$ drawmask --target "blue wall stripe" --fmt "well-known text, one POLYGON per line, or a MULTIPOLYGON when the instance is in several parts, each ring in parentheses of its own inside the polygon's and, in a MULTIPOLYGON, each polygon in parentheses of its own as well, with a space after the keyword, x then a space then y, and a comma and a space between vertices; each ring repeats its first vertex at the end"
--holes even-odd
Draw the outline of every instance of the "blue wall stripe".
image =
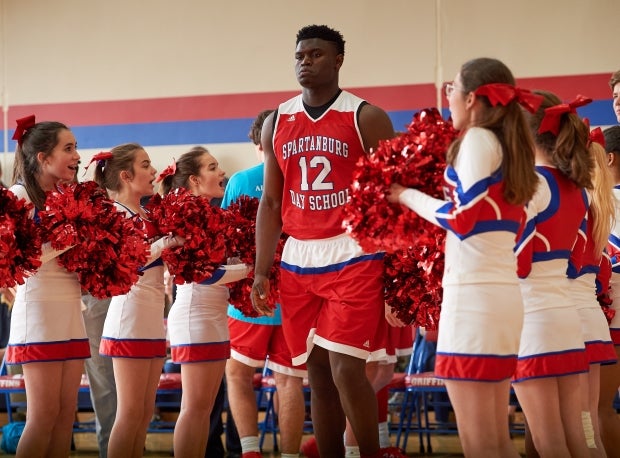
MULTIPOLYGON (((112 146, 127 142, 136 142, 146 146, 197 144, 243 143, 249 141, 247 135, 254 118, 188 121, 96 126, 84 126, 72 127, 80 148, 87 149, 108 148, 112 146)), ((617 121, 613 112, 610 100, 598 100, 587 106, 579 109, 580 116, 589 118, 592 126, 603 125, 615 125, 617 121)), ((417 110, 405 110, 388 112, 396 131, 404 131, 417 110)), ((9 151, 15 151, 16 143, 10 139, 9 144, 9 151)), ((443 108, 442 113, 446 119, 449 115, 448 108, 443 108)), ((13 128, 9 132, 9 139, 13 134, 13 128)))

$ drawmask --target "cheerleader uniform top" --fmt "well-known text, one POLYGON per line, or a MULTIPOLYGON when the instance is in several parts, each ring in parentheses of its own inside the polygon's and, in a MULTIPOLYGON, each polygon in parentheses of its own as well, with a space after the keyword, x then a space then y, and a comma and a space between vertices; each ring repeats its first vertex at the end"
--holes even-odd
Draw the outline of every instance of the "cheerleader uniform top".
POLYGON ((444 176, 448 201, 435 198, 415 189, 407 189, 400 195, 400 201, 426 220, 447 230, 445 250, 445 269, 442 283, 444 287, 452 285, 490 283, 517 283, 516 264, 513 248, 525 222, 525 206, 508 203, 503 197, 504 182, 501 170, 502 153, 501 146, 495 135, 487 129, 474 127, 467 130, 464 136, 454 165, 447 166, 444 176))

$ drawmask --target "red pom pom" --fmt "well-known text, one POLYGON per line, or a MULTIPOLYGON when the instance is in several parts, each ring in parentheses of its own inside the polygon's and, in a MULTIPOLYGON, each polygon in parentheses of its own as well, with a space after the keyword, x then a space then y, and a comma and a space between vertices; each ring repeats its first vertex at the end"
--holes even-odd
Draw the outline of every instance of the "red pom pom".
POLYGON ((415 188, 434 197, 442 197, 443 183, 443 175, 446 165, 445 158, 447 149, 456 137, 456 132, 449 121, 444 120, 436 108, 430 108, 416 113, 406 132, 392 139, 381 141, 377 149, 359 161, 353 175, 353 183, 350 190, 351 199, 344 208, 343 226, 360 244, 365 251, 370 252, 381 250, 392 252, 410 244, 426 232, 419 217, 414 213, 388 202, 385 196, 391 184, 396 182, 408 187, 415 188))
POLYGON ((59 256, 58 263, 69 271, 77 273, 81 286, 95 297, 102 298, 125 294, 138 279, 141 268, 146 262, 149 251, 144 232, 134 219, 126 218, 122 212, 118 212, 113 202, 95 182, 88 182, 60 186, 58 190, 48 194, 46 201, 46 211, 40 212, 42 229, 55 248, 61 249, 71 245, 75 246, 59 256))
POLYGON ((358 162, 351 191, 351 199, 345 208, 343 226, 360 244, 366 252, 386 251, 385 266, 386 301, 402 321, 435 330, 438 322, 442 293, 441 280, 443 275, 445 231, 399 205, 390 204, 385 197, 392 183, 399 183, 407 187, 415 188, 437 198, 443 198, 443 175, 446 165, 445 157, 448 147, 455 139, 457 134, 450 122, 443 119, 437 109, 431 108, 416 113, 406 131, 393 139, 381 141, 376 150, 358 162))
POLYGON ((386 254, 384 261, 385 271, 384 275, 385 295, 385 300, 401 321, 431 330, 437 330, 443 294, 443 290, 441 285, 444 267, 444 260, 443 245, 446 233, 440 228, 433 226, 429 231, 428 237, 424 239, 419 239, 418 243, 395 252, 386 254))
POLYGON ((196 196, 184 189, 177 189, 167 194, 163 199, 153 199, 148 207, 151 212, 150 216, 158 226, 162 233, 168 233, 185 239, 185 243, 181 246, 177 246, 165 249, 162 254, 162 258, 167 264, 176 284, 199 282, 211 277, 214 271, 221 265, 226 263, 228 239, 234 235, 234 228, 230 226, 229 221, 224 211, 220 207, 210 205, 210 199, 204 196, 196 196))
MULTIPOLYGON (((237 257, 246 264, 253 264, 256 256, 255 234, 256 230, 256 217, 259 203, 259 199, 246 196, 241 196, 227 208, 232 225, 236 228, 229 243, 229 256, 237 257)), ((258 313, 252 308, 251 293, 254 277, 253 270, 246 279, 228 285, 230 290, 229 303, 242 312, 246 317, 259 317, 258 313)), ((283 233, 278 243, 273 264, 270 271, 270 293, 268 301, 270 307, 274 310, 279 299, 280 258, 286 237, 283 233)))
POLYGON ((610 295, 609 291, 597 294, 597 299, 602 310, 607 320, 608 324, 611 324, 611 322, 615 316, 616 310, 612 308, 613 300, 610 295))
POLYGON ((228 257, 238 257, 244 264, 253 265, 256 253, 255 239, 256 229, 256 218, 259 202, 258 198, 242 195, 236 201, 230 204, 226 210, 230 223, 234 230, 228 243, 228 257))
POLYGON ((252 306, 251 293, 254 279, 252 271, 249 277, 241 280, 229 285, 230 296, 229 297, 229 303, 241 312, 244 316, 256 318, 260 316, 252 306))
POLYGON ((34 206, 23 199, 17 198, 12 192, 4 188, 0 188, 0 207, 3 211, 0 215, 0 288, 13 287, 17 284, 23 284, 26 277, 32 275, 41 264, 41 240, 39 231, 30 214, 34 206))

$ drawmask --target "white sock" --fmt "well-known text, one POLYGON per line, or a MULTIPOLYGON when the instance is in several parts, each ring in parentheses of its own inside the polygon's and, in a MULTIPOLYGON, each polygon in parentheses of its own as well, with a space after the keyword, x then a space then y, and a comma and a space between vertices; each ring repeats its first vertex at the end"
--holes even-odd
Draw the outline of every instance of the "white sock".
POLYGON ((386 420, 385 422, 379 423, 378 426, 380 446, 380 448, 386 448, 391 446, 389 434, 388 423, 386 420))
POLYGON ((242 453, 251 452, 260 452, 259 444, 259 440, 258 436, 247 436, 240 439, 241 446, 242 450, 242 453))
POLYGON ((359 447, 357 446, 345 446, 345 457, 348 458, 360 458, 360 454, 359 447))

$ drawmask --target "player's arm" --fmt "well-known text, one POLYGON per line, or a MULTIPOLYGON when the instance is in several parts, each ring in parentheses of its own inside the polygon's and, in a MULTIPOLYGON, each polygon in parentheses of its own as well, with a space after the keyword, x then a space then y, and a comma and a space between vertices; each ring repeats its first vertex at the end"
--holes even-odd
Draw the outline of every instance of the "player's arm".
POLYGON ((267 299, 269 292, 269 273, 282 229, 281 209, 284 179, 280 168, 277 162, 273 148, 273 136, 274 116, 272 112, 265 120, 262 128, 261 141, 264 152, 264 182, 263 193, 258 208, 256 226, 256 258, 254 267, 255 278, 252 290, 252 301, 255 308, 259 313, 272 314, 273 310, 268 306, 267 299))
POLYGON ((391 120, 384 110, 376 106, 368 104, 364 104, 360 109, 358 121, 361 134, 365 150, 367 151, 378 146, 380 140, 384 140, 394 138, 395 134, 391 120))

